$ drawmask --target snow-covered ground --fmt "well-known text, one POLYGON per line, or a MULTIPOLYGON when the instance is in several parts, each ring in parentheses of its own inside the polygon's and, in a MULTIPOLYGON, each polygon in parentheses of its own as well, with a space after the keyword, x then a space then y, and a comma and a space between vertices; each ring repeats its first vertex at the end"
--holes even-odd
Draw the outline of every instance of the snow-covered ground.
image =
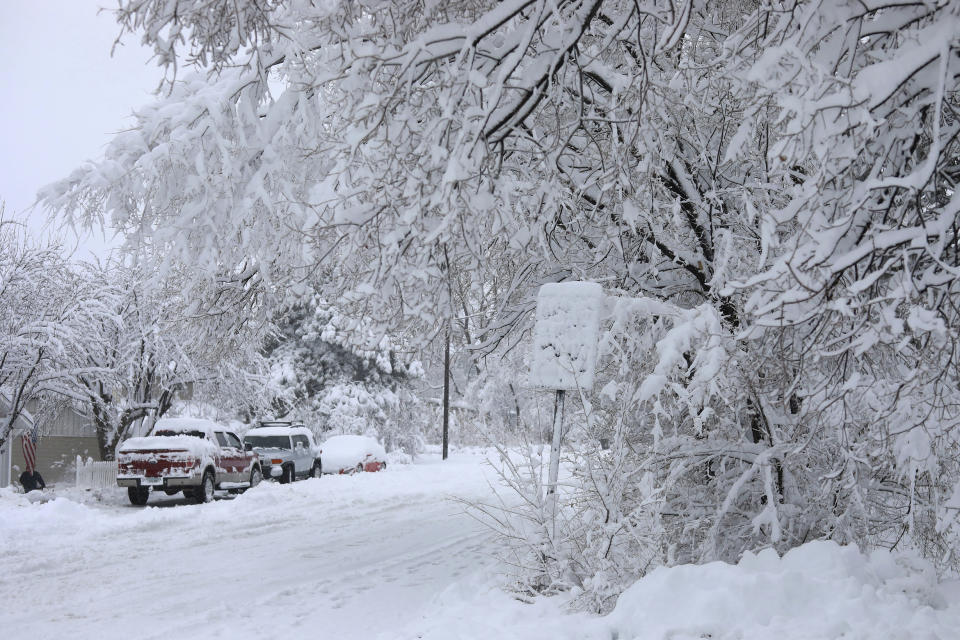
POLYGON ((938 585, 921 563, 884 554, 868 556, 824 542, 807 545, 779 559, 772 552, 746 556, 738 566, 719 564, 656 570, 628 591, 609 617, 564 613, 561 597, 525 605, 498 588, 500 567, 495 557, 497 539, 450 498, 488 498, 496 477, 477 453, 458 453, 444 464, 433 457, 414 465, 393 465, 383 473, 313 479, 289 485, 268 483, 241 496, 204 505, 153 495, 148 509, 129 506, 119 491, 105 491, 99 503, 74 491, 44 504, 7 492, 0 496, 0 638, 240 638, 348 637, 437 640, 469 639, 578 640, 776 638, 780 640, 842 638, 954 639, 960 637, 960 591, 955 583, 938 585))
POLYGON ((16 637, 128 638, 135 628, 138 638, 243 637, 303 637, 317 633, 339 637, 388 635, 421 616, 432 598, 456 580, 490 571, 491 534, 446 496, 470 497, 488 489, 479 456, 464 455, 446 464, 393 465, 384 473, 324 477, 285 485, 267 483, 236 498, 200 506, 154 493, 147 509, 129 506, 124 493, 105 491, 104 503, 79 504, 66 498, 33 505, 23 496, 4 494, 0 501, 0 629, 17 630, 16 637))

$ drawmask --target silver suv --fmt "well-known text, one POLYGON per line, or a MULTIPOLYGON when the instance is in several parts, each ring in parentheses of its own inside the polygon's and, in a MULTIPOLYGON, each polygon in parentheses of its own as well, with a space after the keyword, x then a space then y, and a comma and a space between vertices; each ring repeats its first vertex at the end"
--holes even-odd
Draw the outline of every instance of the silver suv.
POLYGON ((249 430, 244 437, 245 447, 259 454, 264 478, 278 478, 281 483, 288 483, 300 478, 312 477, 319 478, 322 473, 321 451, 316 445, 311 431, 301 424, 286 422, 261 422, 259 426, 249 430))

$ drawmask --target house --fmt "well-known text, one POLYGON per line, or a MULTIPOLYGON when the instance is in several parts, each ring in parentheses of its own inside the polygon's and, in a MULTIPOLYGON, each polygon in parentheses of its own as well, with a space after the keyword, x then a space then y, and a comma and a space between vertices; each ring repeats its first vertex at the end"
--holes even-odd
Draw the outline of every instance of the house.
MULTIPOLYGON (((91 420, 71 407, 65 406, 53 412, 49 418, 43 420, 40 430, 40 438, 37 445, 37 467, 47 484, 67 482, 72 484, 74 480, 74 468, 77 455, 87 458, 100 459, 95 429, 91 420)), ((5 487, 16 481, 18 473, 13 468, 26 469, 19 436, 32 431, 36 406, 32 402, 27 408, 33 411, 24 412, 18 419, 13 432, 0 451, 0 487, 5 487)), ((0 393, 0 422, 10 406, 0 393)))
MULTIPOLYGON (((9 436, 6 441, 0 448, 0 488, 10 486, 12 479, 12 452, 15 446, 19 446, 19 435, 32 429, 33 425, 32 414, 22 413, 18 417, 9 436)), ((10 399, 0 391, 0 424, 5 424, 9 419, 10 399)), ((22 450, 20 456, 22 460, 22 450)))

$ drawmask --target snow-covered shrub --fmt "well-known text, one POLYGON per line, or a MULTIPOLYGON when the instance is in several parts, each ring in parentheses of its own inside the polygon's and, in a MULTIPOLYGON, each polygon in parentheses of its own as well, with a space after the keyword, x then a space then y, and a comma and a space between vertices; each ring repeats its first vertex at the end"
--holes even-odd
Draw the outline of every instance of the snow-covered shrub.
MULTIPOLYGON (((702 547, 719 506, 716 493, 737 484, 733 475, 706 472, 710 456, 698 450, 717 445, 723 433, 711 426, 727 388, 733 340, 710 305, 688 310, 653 300, 624 300, 617 305, 600 346, 602 355, 597 374, 599 393, 583 390, 566 404, 565 428, 576 452, 567 462, 569 478, 561 482, 560 509, 554 530, 543 499, 545 463, 543 449, 527 445, 519 462, 510 450, 502 449, 503 476, 526 500, 502 519, 520 534, 513 536, 512 553, 527 572, 531 587, 540 592, 581 586, 593 608, 602 609, 612 604, 619 592, 648 569, 674 557, 689 557, 702 547), (691 502, 703 509, 700 519, 689 512, 691 502), (712 513, 706 506, 711 501, 715 503, 712 513), (715 433, 708 439, 708 426, 715 433)), ((749 547, 749 540, 724 541, 725 545, 749 547)), ((740 441, 739 430, 729 438, 740 441)), ((750 491, 761 491, 751 482, 750 491)))
MULTIPOLYGON (((927 419, 924 430, 902 425, 921 424, 936 397, 914 404, 938 390, 931 384, 913 387, 909 402, 891 403, 906 387, 869 359, 846 363, 850 370, 842 390, 832 376, 816 369, 799 378, 792 367, 802 367, 804 355, 787 330, 755 339, 728 332, 712 305, 686 309, 646 300, 617 303, 603 337, 597 389, 567 403, 566 421, 572 448, 555 532, 543 503, 545 462, 536 447, 527 447, 520 462, 504 449, 504 477, 525 500, 497 515, 515 565, 522 568, 519 587, 542 591, 582 587, 581 603, 595 610, 609 609, 622 589, 657 565, 720 560, 735 562, 745 551, 771 547, 782 553, 809 540, 822 539, 880 547, 911 547, 947 566, 956 561, 951 497, 958 471, 956 434, 927 419)), ((869 352, 874 359, 903 357, 878 346, 869 352)), ((824 362, 842 363, 845 358, 822 356, 824 362)))

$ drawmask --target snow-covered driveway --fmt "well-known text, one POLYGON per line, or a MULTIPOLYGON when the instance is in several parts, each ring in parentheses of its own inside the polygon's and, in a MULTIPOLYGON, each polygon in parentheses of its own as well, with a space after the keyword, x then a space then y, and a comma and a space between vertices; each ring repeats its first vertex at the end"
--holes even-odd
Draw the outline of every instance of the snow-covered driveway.
POLYGON ((268 483, 239 497, 201 506, 152 494, 149 509, 117 504, 88 506, 61 499, 41 505, 25 505, 23 497, 0 499, 0 628, 24 638, 75 638, 310 637, 394 637, 429 614, 430 601, 458 580, 488 574, 493 570, 492 535, 447 496, 470 498, 489 495, 492 472, 473 456, 462 456, 443 463, 392 466, 384 473, 331 477, 285 485, 268 483))

